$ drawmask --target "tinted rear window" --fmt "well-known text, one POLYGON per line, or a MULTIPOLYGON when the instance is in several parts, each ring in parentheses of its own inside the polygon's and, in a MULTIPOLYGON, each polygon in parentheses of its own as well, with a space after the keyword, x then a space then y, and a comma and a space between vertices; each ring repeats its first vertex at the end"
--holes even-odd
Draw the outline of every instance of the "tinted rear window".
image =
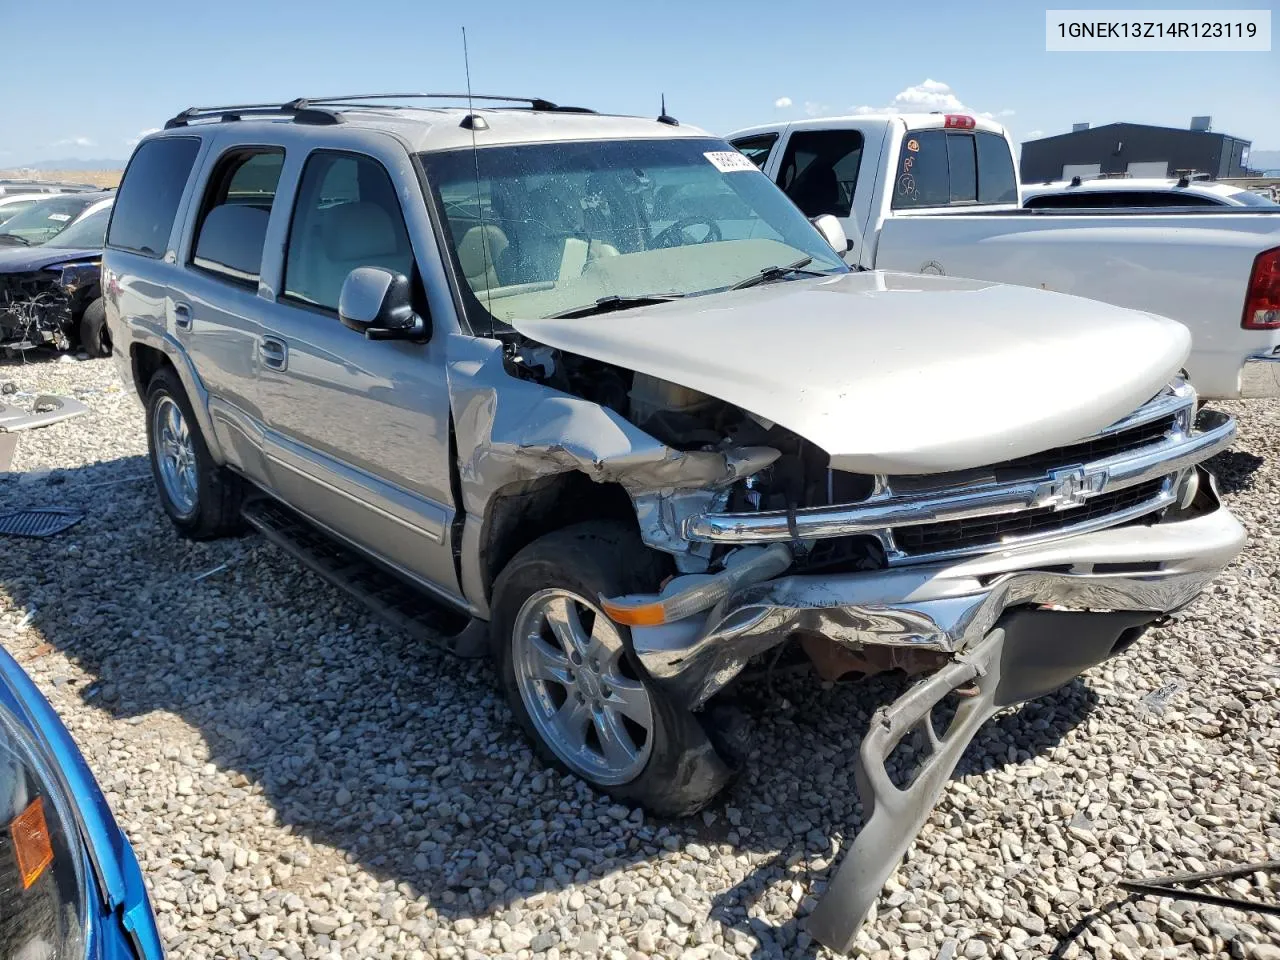
POLYGON ((896 209, 979 203, 1017 203, 1017 185, 1011 153, 1006 140, 1001 136, 983 131, 969 132, 930 130, 907 133, 903 139, 892 205, 896 209))
POLYGON ((923 131, 905 134, 892 204, 894 208, 910 208, 947 205, 950 199, 946 134, 941 131, 923 131))
POLYGON ((197 138, 164 138, 143 143, 134 154, 118 192, 108 233, 108 245, 154 257, 161 257, 165 253, 180 200, 200 145, 197 138))
POLYGON ((976 145, 978 169, 978 202, 983 203, 1018 203, 1017 180, 1013 163, 1012 153, 1006 140, 995 134, 980 131, 974 134, 976 145))

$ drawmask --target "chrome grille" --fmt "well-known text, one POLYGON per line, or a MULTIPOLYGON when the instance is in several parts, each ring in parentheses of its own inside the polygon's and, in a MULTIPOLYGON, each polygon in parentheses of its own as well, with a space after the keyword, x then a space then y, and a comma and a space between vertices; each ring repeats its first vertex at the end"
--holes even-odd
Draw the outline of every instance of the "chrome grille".
POLYGON ((897 528, 893 533, 894 544, 901 554, 911 557, 1000 545, 1025 538, 1052 534, 1138 508, 1149 502, 1158 506, 1166 487, 1166 479, 1156 479, 1111 493, 1100 494, 1090 499, 1082 506, 1060 510, 1048 506, 1004 515, 979 517, 897 528))

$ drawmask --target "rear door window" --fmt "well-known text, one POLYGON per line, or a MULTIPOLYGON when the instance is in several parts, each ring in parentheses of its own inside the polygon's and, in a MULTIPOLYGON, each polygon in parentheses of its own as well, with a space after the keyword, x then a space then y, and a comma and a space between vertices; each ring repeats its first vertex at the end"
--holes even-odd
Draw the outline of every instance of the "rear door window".
POLYGON ((763 168, 778 137, 777 133, 769 133, 732 141, 732 145, 751 160, 757 167, 763 168))
POLYGON ((108 246, 158 258, 165 254, 180 200, 200 146, 200 139, 167 137, 143 143, 136 151, 128 166, 114 205, 107 241, 108 246))
POLYGON ((191 259, 192 265, 226 280, 256 288, 260 273, 267 227, 284 159, 283 150, 271 148, 235 149, 220 158, 206 188, 191 259))
POLYGON ((798 131, 790 136, 778 175, 778 184, 808 218, 829 214, 842 218, 850 216, 863 148, 863 135, 857 130, 798 131))

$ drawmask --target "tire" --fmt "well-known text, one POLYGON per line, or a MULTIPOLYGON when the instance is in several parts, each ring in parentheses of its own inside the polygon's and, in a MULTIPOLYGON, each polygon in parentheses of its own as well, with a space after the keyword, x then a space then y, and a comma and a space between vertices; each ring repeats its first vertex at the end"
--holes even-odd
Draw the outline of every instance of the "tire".
POLYGON ((160 501, 181 536, 195 540, 213 539, 242 532, 243 526, 240 511, 244 493, 244 481, 214 461, 204 440, 184 389, 175 371, 166 366, 157 371, 149 382, 146 399, 147 437, 150 463, 160 501))
POLYGON ((594 522, 575 525, 543 536, 519 552, 502 571, 494 584, 491 629, 500 685, 518 722, 541 757, 556 768, 573 774, 628 805, 640 805, 657 816, 674 817, 690 815, 712 801, 732 781, 734 771, 721 759, 696 716, 667 699, 634 657, 628 628, 610 622, 599 609, 599 597, 655 590, 665 571, 660 557, 620 524, 594 522), (572 601, 578 613, 579 636, 591 642, 587 648, 557 641, 553 620, 564 629, 560 612, 572 601), (567 729, 585 729, 581 747, 569 749, 574 737, 560 734, 558 724, 568 709, 567 729), (578 661, 566 652, 578 648, 578 661), (633 755, 618 745, 635 747, 633 755))
POLYGON ((82 314, 79 324, 79 347, 92 358, 109 357, 112 352, 109 328, 106 324, 105 307, 103 300, 99 298, 91 302, 82 314))

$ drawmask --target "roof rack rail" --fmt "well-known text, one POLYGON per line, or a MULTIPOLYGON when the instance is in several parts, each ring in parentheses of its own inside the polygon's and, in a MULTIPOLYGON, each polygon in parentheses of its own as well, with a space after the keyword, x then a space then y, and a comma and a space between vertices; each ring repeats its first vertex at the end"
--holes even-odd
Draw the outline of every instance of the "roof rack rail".
POLYGON ((248 104, 202 107, 190 107, 165 122, 165 129, 186 126, 195 121, 216 119, 222 122, 238 121, 246 115, 265 117, 274 116, 288 118, 296 122, 320 125, 332 125, 342 122, 340 116, 335 112, 311 107, 302 99, 283 104, 248 104))
POLYGON ((395 104, 368 103, 364 101, 418 99, 469 100, 525 104, 533 111, 579 113, 596 113, 588 108, 559 105, 543 98, 457 93, 377 93, 315 97, 302 97, 280 104, 271 103, 245 104, 188 108, 166 122, 165 129, 186 126, 194 121, 213 120, 228 122, 239 120, 247 116, 288 118, 295 122, 322 125, 332 125, 342 122, 342 115, 328 107, 347 105, 395 108, 395 104))
MULTIPOLYGON (((473 100, 527 104, 532 111, 546 111, 590 113, 596 112, 587 108, 560 105, 543 98, 459 93, 378 93, 317 97, 306 97, 292 102, 293 104, 314 105, 329 105, 355 103, 373 100, 423 99, 473 100)), ((381 106, 381 104, 360 104, 366 106, 381 106)))

